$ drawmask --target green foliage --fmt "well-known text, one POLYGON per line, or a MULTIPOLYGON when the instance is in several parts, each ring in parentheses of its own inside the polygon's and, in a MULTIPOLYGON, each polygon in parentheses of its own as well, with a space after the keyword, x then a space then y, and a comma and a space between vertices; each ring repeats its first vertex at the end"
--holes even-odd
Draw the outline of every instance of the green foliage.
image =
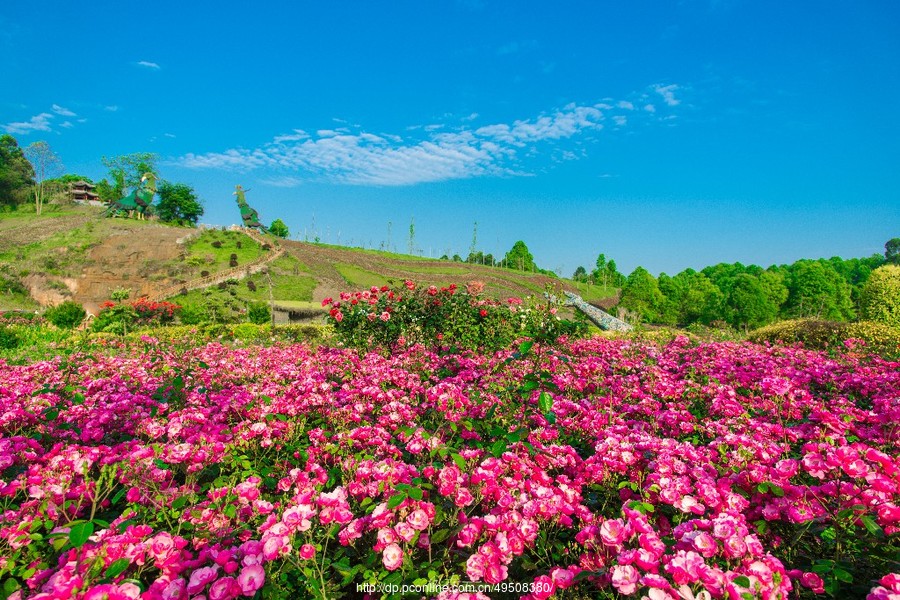
POLYGON ((269 306, 264 303, 258 302, 254 302, 248 307, 247 314, 248 319, 251 323, 260 325, 268 323, 271 321, 272 315, 269 306))
POLYGON ((160 199, 154 210, 162 221, 188 226, 195 226, 200 218, 204 213, 203 205, 196 195, 192 187, 187 184, 164 182, 159 185, 158 192, 160 199))
POLYGON ((854 317, 849 285, 829 263, 821 261, 802 260, 793 264, 790 270, 789 294, 786 305, 787 314, 799 317, 815 317, 830 320, 848 320, 854 317))
POLYGON ((209 316, 207 311, 203 304, 197 303, 199 304, 183 304, 179 317, 180 322, 185 325, 195 325, 207 322, 209 321, 209 316))
POLYGON ((554 342, 562 335, 578 336, 586 334, 586 325, 561 319, 556 314, 556 307, 547 303, 524 305, 517 298, 502 302, 480 296, 484 283, 472 282, 465 292, 458 291, 456 286, 419 288, 407 281, 404 287, 374 287, 367 291, 344 295, 340 301, 327 300, 322 305, 330 305, 329 320, 340 343, 363 352, 376 348, 387 352, 419 343, 432 347, 477 349, 492 351, 505 347, 523 335, 542 342, 554 342))
POLYGON ((900 327, 900 265, 888 264, 873 271, 862 291, 861 306, 863 318, 895 327, 900 327))
POLYGON ((16 330, 12 327, 4 325, 0 325, 0 350, 12 350, 18 348, 22 341, 21 337, 17 334, 16 330))
POLYGON ((133 190, 141 186, 141 179, 145 173, 152 173, 158 176, 156 164, 158 157, 155 153, 140 152, 114 157, 102 157, 101 162, 110 170, 110 175, 115 184, 116 200, 124 196, 126 188, 133 190))
POLYGON ((900 264, 900 238, 893 238, 885 243, 885 251, 884 256, 886 261, 892 264, 900 264))
POLYGON ((523 271, 536 271, 537 269, 532 255, 524 242, 520 240, 515 243, 509 252, 507 252, 504 258, 504 262, 507 268, 523 271))
POLYGON ((725 303, 725 313, 729 324, 736 328, 748 329, 758 327, 773 321, 778 316, 778 306, 771 298, 759 278, 748 273, 742 273, 735 277, 729 288, 725 303))
POLYGON ((755 342, 768 342, 774 344, 790 344, 799 342, 809 349, 834 351, 841 350, 847 346, 847 340, 861 340, 863 344, 862 348, 876 353, 888 358, 900 357, 900 329, 875 322, 867 321, 851 323, 813 319, 797 319, 777 322, 749 333, 748 339, 755 342))
POLYGON ((724 296, 718 287, 710 281, 708 277, 691 269, 688 269, 672 277, 661 274, 658 282, 660 290, 666 298, 662 321, 667 324, 687 325, 694 323, 710 324, 714 320, 721 319, 722 305, 724 301, 724 296))
POLYGON ((657 280, 645 268, 637 267, 628 277, 623 288, 619 305, 637 315, 642 321, 651 322, 657 322, 662 313, 666 300, 659 287, 657 280))
POLYGON ((31 164, 26 158, 22 150, 13 136, 5 134, 0 136, 0 210, 9 209, 14 209, 19 205, 28 201, 35 174, 31 164))
POLYGON ((82 323, 86 316, 86 312, 82 305, 70 299, 55 306, 48 308, 44 315, 46 319, 59 328, 68 329, 73 329, 82 323))
POLYGON ((275 219, 271 224, 268 231, 277 237, 286 239, 290 236, 289 230, 286 224, 280 219, 275 219))

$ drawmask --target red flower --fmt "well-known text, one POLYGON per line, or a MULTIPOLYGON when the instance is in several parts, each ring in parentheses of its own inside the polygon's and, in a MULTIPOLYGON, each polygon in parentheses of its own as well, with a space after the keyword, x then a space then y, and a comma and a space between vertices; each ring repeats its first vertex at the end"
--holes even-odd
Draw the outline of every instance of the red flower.
POLYGON ((488 314, 487 310, 483 308, 481 310, 480 308, 479 315, 482 317, 486 317, 488 314))

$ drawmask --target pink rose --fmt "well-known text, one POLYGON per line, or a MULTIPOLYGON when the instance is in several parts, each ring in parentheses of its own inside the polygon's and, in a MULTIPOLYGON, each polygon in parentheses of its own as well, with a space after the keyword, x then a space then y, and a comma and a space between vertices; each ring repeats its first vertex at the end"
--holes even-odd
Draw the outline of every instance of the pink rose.
POLYGON ((412 528, 418 531, 426 530, 429 524, 429 519, 425 511, 421 509, 414 510, 407 518, 407 521, 412 528))
POLYGON ((299 550, 299 554, 302 559, 307 560, 314 558, 316 551, 315 547, 310 544, 303 544, 299 550))
POLYGON ((618 565, 613 568, 612 579, 612 585, 621 593, 625 595, 633 594, 637 589, 637 583, 639 579, 639 573, 632 565, 618 565))
POLYGON ((210 587, 208 596, 210 600, 231 600, 238 597, 242 592, 241 587, 235 579, 231 577, 224 577, 215 581, 210 587))
POLYGON ((389 571, 393 571, 399 568, 403 562, 403 551, 400 546, 393 542, 383 549, 383 556, 382 558, 384 567, 389 571))
POLYGON ((251 565, 244 568, 239 575, 237 581, 244 596, 252 596, 264 585, 265 579, 265 573, 263 567, 259 565, 251 565))
POLYGON ((600 528, 600 537, 604 544, 611 546, 616 546, 621 545, 625 538, 625 526, 621 519, 611 519, 603 522, 600 528))

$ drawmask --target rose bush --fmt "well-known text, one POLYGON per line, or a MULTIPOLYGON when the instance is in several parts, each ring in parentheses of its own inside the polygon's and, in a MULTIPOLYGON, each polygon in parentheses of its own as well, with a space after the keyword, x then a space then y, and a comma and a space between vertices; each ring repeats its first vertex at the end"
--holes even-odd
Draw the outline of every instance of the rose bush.
MULTIPOLYGON (((898 591, 897 557, 900 526, 900 365, 852 348, 832 357, 800 348, 731 343, 694 344, 683 337, 664 343, 624 339, 563 341, 554 346, 527 341, 492 354, 396 345, 391 355, 308 345, 247 346, 164 344, 145 336, 138 345, 118 341, 63 358, 18 365, 0 363, 0 589, 13 598, 235 598, 358 597, 357 584, 538 582, 532 598, 782 598, 814 596, 889 598, 898 591)), ((520 594, 485 592, 478 597, 502 598, 520 594)), ((465 597, 445 591, 438 598, 465 597)))

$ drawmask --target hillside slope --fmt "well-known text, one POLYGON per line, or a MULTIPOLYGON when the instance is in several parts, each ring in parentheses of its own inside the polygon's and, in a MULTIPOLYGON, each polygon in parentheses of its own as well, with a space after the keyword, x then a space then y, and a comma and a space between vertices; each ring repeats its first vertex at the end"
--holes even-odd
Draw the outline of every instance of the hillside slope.
POLYGON ((539 274, 360 249, 248 236, 242 231, 198 230, 133 220, 102 218, 99 209, 81 206, 57 210, 41 217, 17 214, 0 216, 0 304, 0 309, 34 309, 73 298, 93 313, 115 288, 129 288, 133 298, 171 293, 178 303, 206 303, 216 289, 190 291, 202 283, 214 283, 235 302, 264 301, 271 297, 278 303, 316 303, 339 292, 412 279, 422 285, 455 285, 462 287, 472 280, 484 281, 486 293, 496 297, 540 295, 549 285, 576 292, 601 305, 610 305, 614 291, 539 274))

